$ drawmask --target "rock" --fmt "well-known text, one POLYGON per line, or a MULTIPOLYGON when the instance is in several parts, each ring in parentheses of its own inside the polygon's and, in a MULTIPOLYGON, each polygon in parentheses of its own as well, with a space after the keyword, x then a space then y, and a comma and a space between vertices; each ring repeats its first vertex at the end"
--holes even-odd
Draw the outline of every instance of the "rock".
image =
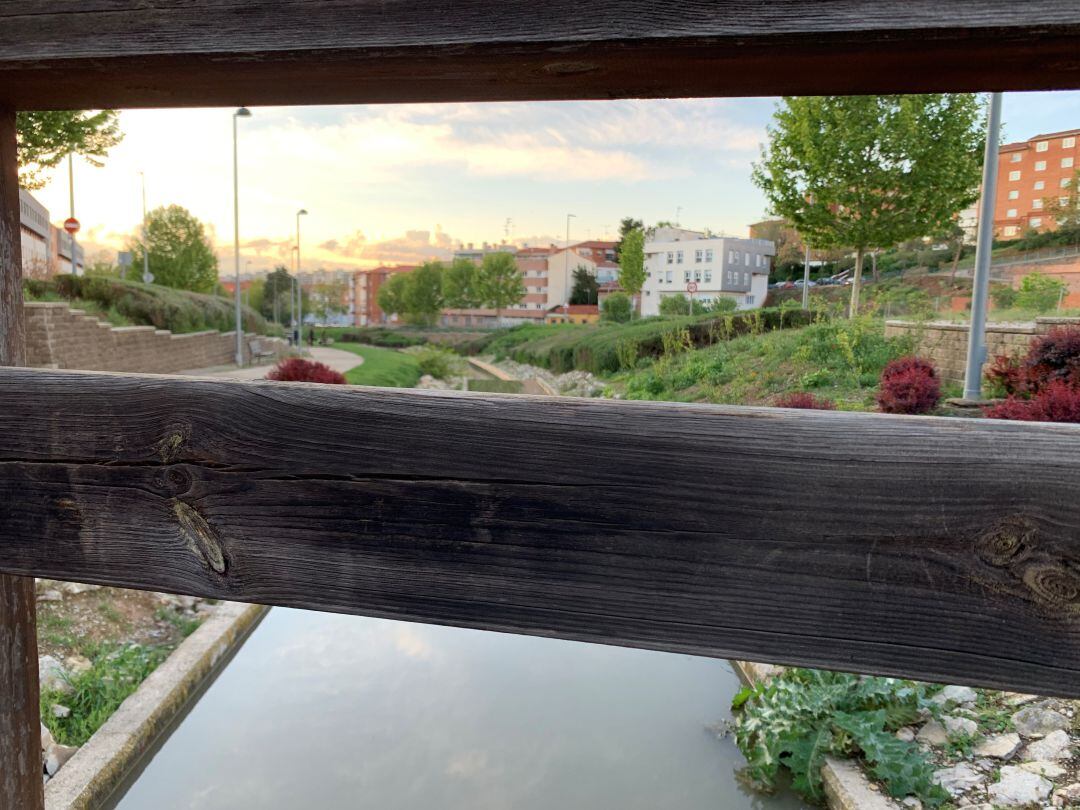
POLYGON ((61 704, 53 704, 51 707, 51 711, 54 717, 61 719, 69 717, 71 713, 71 709, 61 704))
POLYGON ((960 763, 952 767, 940 769, 934 772, 933 781, 942 786, 952 797, 957 797, 986 780, 986 776, 974 769, 966 763, 960 763))
POLYGON ((1054 760, 1067 758, 1071 757, 1071 740, 1067 732, 1059 729, 1048 734, 1044 739, 1033 742, 1027 745, 1022 753, 1024 760, 1054 760))
POLYGON ((66 679, 66 673, 62 665, 52 655, 39 656, 39 679, 41 691, 55 690, 63 692, 70 692, 71 688, 66 679))
POLYGON ((904 798, 901 802, 903 806, 912 810, 923 810, 923 804, 919 799, 913 796, 909 796, 904 798))
POLYGON ((52 745, 54 744, 54 740, 48 728, 42 723, 40 724, 41 730, 41 749, 43 753, 52 745))
POLYGON ((896 731, 895 736, 899 739, 906 742, 910 742, 914 740, 916 735, 913 729, 909 727, 902 727, 896 731))
POLYGON ((1052 783, 1046 778, 1014 766, 1004 766, 1001 770, 1001 776, 999 781, 989 786, 989 797, 993 805, 1005 807, 1025 807, 1031 805, 1037 805, 1048 798, 1053 787, 1052 783))
POLYGON ((1039 706, 1031 706, 1014 713, 1011 718, 1017 732, 1023 736, 1033 738, 1041 738, 1054 731, 1067 728, 1069 724, 1068 719, 1063 715, 1055 710, 1039 706))
POLYGON ((77 747, 66 746, 55 743, 49 748, 46 754, 45 761, 45 772, 51 777, 55 776, 62 766, 78 751, 77 747))
POLYGON ((1021 740, 1018 734, 1014 733, 992 735, 983 739, 973 750, 974 756, 1008 760, 1017 750, 1021 744, 1021 740))
POLYGON ((1065 768, 1055 762, 1043 760, 1020 763, 1019 767, 1027 771, 1052 779, 1058 778, 1067 772, 1065 768))
POLYGON ((67 582, 63 584, 62 589, 66 594, 75 595, 99 590, 102 586, 94 584, 73 582, 67 582))
POLYGON ((82 656, 71 656, 65 659, 64 665, 68 672, 72 674, 81 674, 91 669, 92 665, 90 660, 82 656))
POLYGON ((945 716, 943 720, 945 728, 949 737, 958 737, 962 736, 971 737, 975 736, 978 732, 978 726, 976 722, 970 719, 961 717, 945 716))
POLYGON ((39 592, 36 597, 38 602, 61 602, 63 599, 63 594, 58 590, 52 589, 39 592))
POLYGON ((917 742, 932 746, 944 746, 948 741, 948 735, 944 726, 936 720, 930 720, 920 729, 915 738, 917 742))
POLYGON ((975 690, 966 686, 948 685, 930 699, 940 705, 953 704, 957 705, 973 703, 976 701, 978 696, 975 690))
POLYGON ((1011 692, 1004 692, 1003 695, 1005 696, 1008 703, 1014 706, 1019 706, 1037 700, 1038 696, 1030 694, 1011 692))
POLYGON ((1066 801, 1080 801, 1080 781, 1067 786, 1058 788, 1055 792, 1055 796, 1063 798, 1066 801))

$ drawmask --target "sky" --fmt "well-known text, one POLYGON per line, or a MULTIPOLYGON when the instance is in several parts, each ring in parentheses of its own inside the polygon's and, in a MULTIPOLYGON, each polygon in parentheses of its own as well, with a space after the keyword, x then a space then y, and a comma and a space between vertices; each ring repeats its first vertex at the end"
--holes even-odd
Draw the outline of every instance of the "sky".
MULTIPOLYGON (((687 227, 737 235, 768 214, 764 200, 751 181, 751 163, 758 158, 776 102, 774 98, 567 102, 482 103, 254 108, 252 118, 239 119, 240 227, 242 270, 265 270, 290 261, 298 208, 310 211, 300 224, 304 270, 350 268, 448 257, 455 244, 508 241, 533 245, 565 240, 567 214, 571 214, 571 242, 614 237, 620 218, 631 215, 648 223, 670 219, 687 227)), ((232 109, 122 110, 119 123, 125 137, 100 168, 75 160, 76 215, 84 227, 79 237, 93 258, 96 251, 122 249, 141 219, 140 170, 146 175, 148 206, 181 204, 206 224, 225 275, 233 269, 232 109)), ((1080 92, 1006 93, 1003 113, 1005 141, 1022 140, 1039 133, 1080 128, 1080 92)), ((69 213, 66 164, 37 195, 58 224, 69 213)))

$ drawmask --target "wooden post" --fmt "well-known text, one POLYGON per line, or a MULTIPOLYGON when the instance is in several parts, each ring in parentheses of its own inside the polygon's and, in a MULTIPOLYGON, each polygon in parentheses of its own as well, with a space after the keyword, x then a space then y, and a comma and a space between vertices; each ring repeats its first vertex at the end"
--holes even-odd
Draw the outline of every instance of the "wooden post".
MULTIPOLYGON (((36 608, 34 578, 0 574, 0 808, 19 808, 23 810, 41 810, 44 806, 40 736, 36 627, 36 608)), ((14 110, 0 109, 0 365, 21 366, 25 359, 25 339, 21 275, 20 217, 14 110)))

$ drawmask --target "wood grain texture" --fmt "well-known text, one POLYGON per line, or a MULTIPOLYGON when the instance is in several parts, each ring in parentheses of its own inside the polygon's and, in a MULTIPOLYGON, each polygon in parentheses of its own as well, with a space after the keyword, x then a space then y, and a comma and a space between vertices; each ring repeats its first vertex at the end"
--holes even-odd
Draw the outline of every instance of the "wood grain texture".
POLYGON ((942 3, 937 0, 776 0, 766 3, 743 0, 547 0, 227 0, 8 0, 0 5, 0 102, 21 108, 567 99, 595 98, 1042 89, 1080 87, 1080 6, 1070 0, 1031 0, 1019 14, 1015 3, 994 0, 942 3))
POLYGON ((18 369, 0 373, 0 571, 682 652, 881 673, 1080 696, 1080 427, 729 407, 546 399, 18 369))
MULTIPOLYGON (((36 596, 33 578, 0 574, 0 807, 39 810, 44 807, 40 742, 38 669, 36 630, 36 596)), ((18 365, 24 361, 25 343, 21 282, 21 256, 14 111, 0 109, 0 365, 18 365)))

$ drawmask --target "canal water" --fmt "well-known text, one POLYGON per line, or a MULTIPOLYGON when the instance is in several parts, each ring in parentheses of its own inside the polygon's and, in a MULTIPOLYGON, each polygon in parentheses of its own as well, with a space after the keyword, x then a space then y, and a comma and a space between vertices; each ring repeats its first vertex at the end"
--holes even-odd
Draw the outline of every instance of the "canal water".
POLYGON ((730 739, 719 740, 704 727, 728 717, 728 704, 740 684, 726 661, 563 641, 275 608, 166 741, 116 806, 122 810, 331 810, 361 808, 384 810, 656 810, 785 810, 804 806, 792 796, 762 797, 747 794, 734 777, 743 760, 730 739))

